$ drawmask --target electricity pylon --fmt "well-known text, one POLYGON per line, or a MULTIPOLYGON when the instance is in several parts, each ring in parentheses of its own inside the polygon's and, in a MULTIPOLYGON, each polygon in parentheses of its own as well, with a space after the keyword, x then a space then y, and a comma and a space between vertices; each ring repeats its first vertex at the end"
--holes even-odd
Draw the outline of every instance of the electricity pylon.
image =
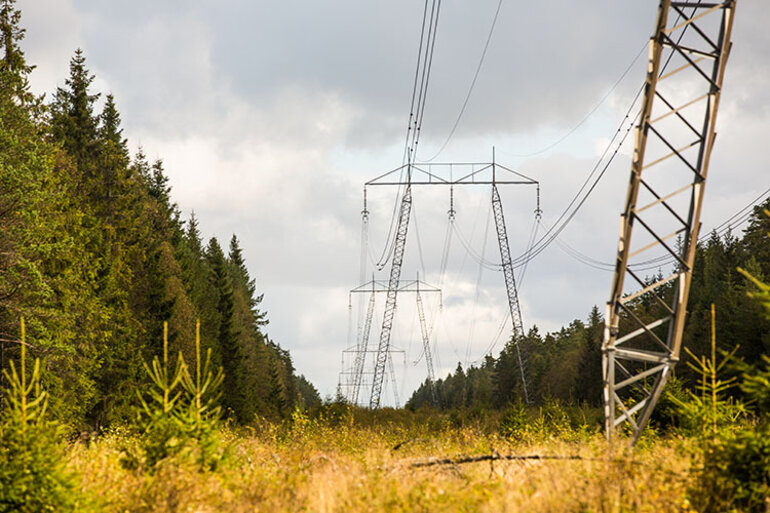
POLYGON ((430 345, 430 330, 428 329, 422 300, 419 289, 416 291, 416 301, 423 343, 423 349, 426 362, 428 378, 428 383, 430 388, 432 403, 434 407, 438 407, 438 400, 435 388, 435 376, 430 345))
MULTIPOLYGON (((369 341, 375 306, 375 295, 389 292, 389 282, 378 280, 373 279, 349 291, 349 308, 352 304, 352 295, 357 294, 369 294, 369 298, 366 315, 363 323, 363 327, 356 345, 343 351, 343 355, 350 353, 354 355, 352 370, 346 372, 343 356, 343 375, 348 375, 348 382, 343 384, 340 378, 340 384, 348 389, 347 397, 352 404, 358 404, 361 390, 366 385, 363 380, 365 374, 364 370, 367 354, 374 353, 378 355, 378 351, 369 349, 369 341)), ((416 293, 419 298, 419 293, 437 293, 441 296, 441 289, 417 279, 400 281, 396 290, 400 293, 416 293)), ((388 351, 389 356, 385 355, 390 361, 389 365, 392 369, 392 353, 404 351, 394 351, 392 347, 388 351)), ((395 385, 395 381, 391 376, 391 380, 395 385)), ((393 395, 397 398, 397 392, 393 395)))
POLYGON ((509 308, 512 321, 513 341, 516 350, 525 402, 529 404, 529 398, 525 375, 520 341, 523 341, 524 333, 521 311, 514 274, 509 244, 500 197, 496 184, 492 184, 492 203, 499 246, 509 308))
POLYGON ((603 345, 603 388, 606 433, 609 440, 618 425, 626 423, 632 428, 632 443, 636 442, 647 423, 680 354, 689 291, 699 229, 703 195, 716 133, 715 126, 726 63, 730 48, 735 0, 710 3, 661 0, 654 35, 650 41, 650 54, 642 108, 636 132, 635 146, 625 208, 621 217, 620 238, 610 300, 607 306, 603 345), (672 272, 665 276, 661 273, 651 278, 640 276, 633 265, 660 262, 659 258, 642 262, 632 261, 633 257, 657 247, 675 263, 672 272), (625 289, 626 275, 635 282, 633 289, 625 289), (637 224, 641 229, 632 240, 633 229, 637 224), (639 205, 640 195, 646 196, 645 203, 639 205), (664 59, 665 49, 670 49, 670 55, 664 59))
MULTIPOLYGON (((495 163, 493 158, 493 163, 461 163, 419 164, 409 163, 384 174, 366 183, 365 186, 386 185, 404 187, 400 205, 393 248, 388 294, 375 364, 370 401, 370 408, 379 408, 382 387, 390 342, 390 338, 396 306, 397 294, 397 286, 403 262, 412 203, 412 185, 440 185, 452 187, 462 185, 490 185, 496 188, 497 185, 535 185, 539 187, 538 182, 517 172, 495 163), (499 171, 506 177, 501 180, 496 177, 499 171), (456 172, 461 178, 454 178, 456 172), (405 174, 406 180, 402 178, 405 174)), ((507 235, 505 234, 504 221, 501 214, 498 225, 498 237, 500 241, 501 257, 505 260, 501 236, 505 238, 505 247, 508 247, 507 235)), ((513 290, 513 297, 517 297, 511 267, 510 284, 506 273, 506 283, 510 305, 513 290)), ((518 340, 517 330, 522 328, 514 324, 514 340, 518 340)), ((520 359, 522 380, 524 376, 523 363, 520 359)), ((516 318, 512 311, 512 318, 521 320, 520 311, 516 318)), ((507 258, 510 264, 510 251, 507 258)))
MULTIPOLYGON (((390 338, 395 313, 397 294, 397 289, 400 278, 408 229, 412 201, 410 180, 408 180, 403 193, 399 211, 393 255, 385 308, 376 358, 370 400, 370 407, 375 408, 379 407, 386 362, 388 357, 390 338)), ((411 164, 407 169, 407 173, 411 177, 411 164)))

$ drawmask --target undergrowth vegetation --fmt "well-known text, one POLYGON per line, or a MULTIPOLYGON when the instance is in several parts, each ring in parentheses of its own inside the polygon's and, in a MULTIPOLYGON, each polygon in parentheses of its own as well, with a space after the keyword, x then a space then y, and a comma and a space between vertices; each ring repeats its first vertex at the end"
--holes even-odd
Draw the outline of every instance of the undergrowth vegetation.
POLYGON ((328 405, 313 413, 296 410, 291 419, 279 424, 264 421, 253 429, 221 429, 220 438, 229 448, 217 471, 205 471, 179 453, 159 462, 152 473, 120 466, 121 447, 134 436, 118 432, 108 433, 92 445, 76 444, 68 448, 68 464, 79 472, 81 492, 92 499, 94 511, 427 511, 626 511, 630 510, 673 511, 685 505, 691 460, 680 456, 686 452, 686 440, 660 439, 632 454, 608 455, 601 434, 567 433, 561 428, 514 439, 502 435, 495 421, 462 420, 459 424, 447 416, 384 410, 380 416, 339 405, 328 405), (446 464, 417 468, 414 463, 432 462, 434 458, 511 454, 564 456, 582 458, 573 460, 490 461, 464 464, 446 464))
POLYGON ((46 392, 41 390, 40 360, 35 359, 31 370, 28 374, 26 351, 25 321, 21 318, 21 354, 18 368, 11 360, 9 370, 2 369, 9 384, 3 399, 5 414, 0 425, 0 512, 31 513, 65 511, 71 510, 75 501, 76 493, 71 473, 66 469, 63 460, 64 448, 60 442, 61 431, 45 418, 48 401, 46 392))
POLYGON ((66 441, 62 429, 45 418, 47 395, 41 388, 40 364, 26 365, 24 328, 19 366, 12 362, 6 376, 11 385, 5 395, 6 413, 0 431, 0 512, 73 511, 96 512, 239 511, 610 511, 765 512, 770 491, 770 432, 766 407, 768 366, 739 381, 719 377, 732 356, 691 357, 691 365, 703 375, 697 394, 673 387, 667 398, 669 423, 648 431, 633 451, 621 434, 610 447, 603 438, 601 409, 547 398, 541 405, 511 404, 499 410, 470 408, 442 411, 429 408, 364 410, 336 400, 308 409, 298 407, 282 422, 260 417, 245 427, 222 419, 218 402, 223 375, 200 350, 200 338, 196 337, 194 370, 180 353, 172 363, 164 336, 163 353, 144 368, 152 385, 136 395, 136 422, 107 429, 95 436, 66 441), (751 400, 747 406, 730 398, 727 392, 738 385, 751 400))
MULTIPOLYGON (((152 464, 125 465, 126 447, 139 451, 149 443, 148 433, 125 428, 109 429, 92 442, 55 443, 65 465, 58 472, 68 476, 70 505, 62 504, 48 510, 157 512, 174 511, 389 511, 609 511, 730 511, 724 506, 738 504, 734 511, 755 511, 762 489, 751 484, 768 469, 751 455, 768 449, 767 439, 739 430, 730 443, 709 444, 704 457, 698 439, 677 434, 650 433, 632 452, 621 441, 609 450, 600 429, 600 411, 553 403, 541 408, 515 404, 505 411, 481 417, 471 411, 449 414, 426 410, 364 410, 333 402, 310 411, 298 409, 282 423, 260 419, 248 428, 219 423, 213 434, 220 449, 217 466, 204 466, 186 450, 172 451, 152 464), (722 491, 721 502, 714 502, 714 490, 722 491), (487 458, 483 461, 463 462, 467 457, 487 458), (736 480, 737 472, 748 473, 743 480, 736 480), (520 460, 506 458, 520 456, 536 458, 520 460)), ((196 440, 189 434, 182 447, 196 447, 196 440)))

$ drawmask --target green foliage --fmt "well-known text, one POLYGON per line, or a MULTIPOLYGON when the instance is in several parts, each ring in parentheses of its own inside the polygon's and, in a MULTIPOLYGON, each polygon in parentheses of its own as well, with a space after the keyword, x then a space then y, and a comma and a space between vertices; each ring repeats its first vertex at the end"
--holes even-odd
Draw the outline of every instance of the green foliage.
POLYGON ((36 358, 29 378, 26 367, 26 341, 24 319, 21 318, 21 353, 19 369, 10 361, 10 372, 3 370, 9 385, 4 397, 5 415, 0 426, 0 512, 38 513, 45 512, 75 511, 75 497, 71 475, 64 469, 63 456, 64 452, 59 443, 61 433, 45 417, 47 406, 47 393, 40 390, 40 361, 36 358))
POLYGON ((770 497, 770 430, 766 427, 762 429, 744 429, 733 434, 718 437, 706 446, 703 456, 704 466, 696 475, 696 480, 690 491, 692 502, 697 510, 703 513, 733 511, 762 513, 766 511, 768 497, 770 497))
POLYGON ((753 367, 751 372, 744 375, 740 388, 750 400, 750 404, 754 407, 760 416, 770 419, 770 356, 763 354, 762 359, 763 367, 758 366, 753 367))
POLYGON ((503 437, 514 440, 519 440, 524 438, 529 428, 530 420, 527 410, 523 403, 517 402, 509 407, 502 417, 500 424, 500 433, 503 437))
MULTIPOLYGON (((757 290, 747 292, 748 296, 753 299, 763 307, 765 312, 765 317, 770 318, 770 284, 763 283, 759 277, 755 276, 747 270, 739 267, 738 271, 743 275, 755 286, 757 290)), ((770 211, 766 207, 763 211, 766 218, 765 223, 770 219, 770 211)), ((764 249, 760 246, 757 251, 764 249)), ((770 233, 765 232, 769 235, 770 233)))
POLYGON ((126 448, 123 463, 128 468, 143 467, 153 471, 160 462, 181 453, 191 454, 201 470, 214 470, 222 458, 223 453, 220 449, 219 436, 221 409, 217 404, 221 396, 220 387, 224 378, 221 368, 215 373, 211 368, 211 349, 207 353, 205 363, 201 366, 199 320, 196 329, 196 349, 195 376, 191 375, 180 352, 173 373, 168 372, 168 324, 164 323, 163 363, 156 356, 151 366, 144 365, 153 386, 145 396, 139 394, 140 403, 139 420, 142 434, 140 446, 144 456, 141 461, 126 448))
MULTIPOLYGON (((150 367, 145 364, 145 369, 151 380, 153 386, 147 394, 148 400, 140 393, 139 398, 141 406, 139 417, 139 423, 142 434, 141 447, 143 454, 143 464, 151 470, 162 460, 176 454, 184 448, 187 437, 182 423, 179 418, 180 414, 180 401, 181 391, 176 390, 181 384, 183 373, 187 370, 180 353, 173 373, 169 374, 168 361, 168 325, 164 322, 163 359, 162 363, 156 355, 150 367)), ((130 454, 125 461, 126 466, 133 467, 136 460, 130 454)))
MULTIPOLYGON (((194 215, 184 227, 160 158, 151 163, 140 149, 131 161, 116 98, 107 93, 101 113, 97 111, 99 92, 94 90, 95 76, 89 71, 84 51, 78 49, 70 61, 69 73, 47 106, 28 92, 28 76, 34 66, 27 64, 20 44, 24 34, 20 13, 13 0, 0 0, 0 257, 0 333, 10 333, 20 313, 33 320, 28 328, 36 341, 35 354, 45 355, 46 379, 52 417, 64 421, 74 429, 98 429, 132 421, 137 389, 147 381, 142 364, 161 354, 160 339, 163 322, 168 321, 168 344, 172 355, 181 352, 188 363, 195 360, 194 319, 203 318, 205 329, 201 341, 205 352, 211 349, 211 366, 224 366, 226 379, 221 400, 226 412, 243 424, 260 415, 273 417, 290 413, 301 393, 306 405, 314 402, 313 387, 299 381, 287 352, 265 338, 266 315, 259 307, 262 297, 247 270, 244 254, 234 236, 228 253, 204 250, 194 215), (280 391, 280 401, 270 402, 274 390, 280 391)), ((9 342, 0 341, 3 355, 15 356, 18 350, 9 342)))
POLYGON ((224 454, 220 447, 218 436, 218 430, 221 413, 221 409, 217 404, 221 396, 220 388, 224 379, 221 367, 214 372, 211 361, 211 348, 207 352, 205 362, 201 367, 200 344, 200 320, 196 324, 196 364, 194 377, 187 371, 187 367, 183 366, 181 382, 187 398, 187 408, 181 410, 180 419, 186 431, 197 444, 197 451, 196 460, 201 470, 215 470, 224 454))
POLYGON ((708 436, 715 436, 719 431, 735 429, 739 420, 746 414, 746 410, 741 401, 737 401, 732 397, 726 396, 727 392, 736 385, 735 378, 723 379, 719 378, 720 373, 731 360, 738 348, 736 347, 729 353, 724 353, 721 362, 717 363, 715 355, 710 358, 703 356, 699 358, 686 348, 685 350, 693 360, 686 364, 701 375, 701 379, 695 391, 689 389, 684 391, 679 387, 666 391, 666 397, 674 406, 678 415, 678 426, 686 435, 699 437, 702 441, 708 436))
POLYGON ((554 438, 565 440, 585 440, 601 426, 599 410, 595 411, 584 407, 567 406, 557 399, 549 398, 541 406, 535 407, 528 406, 520 402, 509 405, 504 412, 499 425, 499 432, 501 436, 514 441, 525 440, 546 440, 554 438))
MULTIPOLYGON (((763 356, 766 368, 753 373, 746 373, 741 388, 749 400, 757 405, 761 416, 757 425, 749 425, 736 432, 716 432, 712 440, 707 443, 703 453, 703 465, 689 491, 694 506, 704 513, 728 511, 765 512, 770 504, 770 424, 766 416, 770 385, 770 358, 763 356)), ((759 290, 748 294, 763 307, 766 316, 770 316, 769 286, 749 273, 741 270, 759 290)), ((770 219, 770 212, 764 209, 765 215, 770 219)), ((709 369, 713 372, 713 364, 709 369)))

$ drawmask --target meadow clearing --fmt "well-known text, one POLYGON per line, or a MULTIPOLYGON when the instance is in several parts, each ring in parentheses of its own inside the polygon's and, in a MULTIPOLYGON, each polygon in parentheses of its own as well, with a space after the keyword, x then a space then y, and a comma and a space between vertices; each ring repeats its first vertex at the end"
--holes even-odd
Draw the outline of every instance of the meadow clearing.
POLYGON ((65 451, 69 469, 75 474, 81 511, 171 512, 336 511, 398 512, 405 511, 508 511, 559 512, 689 511, 687 492, 694 464, 692 442, 680 437, 648 437, 630 453, 620 440, 612 453, 599 429, 565 429, 537 426, 510 437, 490 430, 488 422, 458 423, 447 415, 412 415, 400 411, 388 418, 388 411, 362 421, 344 409, 341 415, 312 419, 297 412, 290 423, 266 424, 251 430, 222 430, 218 450, 221 457, 215 470, 201 472, 193 460, 183 454, 159 462, 154 469, 125 468, 125 453, 137 449, 138 439, 115 430, 90 443, 76 442, 65 451), (488 457, 480 462, 457 462, 462 457, 488 457), (504 459, 517 456, 560 459, 504 459))

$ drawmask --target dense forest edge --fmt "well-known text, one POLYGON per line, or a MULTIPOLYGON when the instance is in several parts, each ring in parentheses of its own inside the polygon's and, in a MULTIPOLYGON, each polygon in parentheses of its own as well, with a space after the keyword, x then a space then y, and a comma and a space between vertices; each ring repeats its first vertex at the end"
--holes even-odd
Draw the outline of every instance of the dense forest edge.
POLYGON ((201 321, 201 348, 212 350, 212 362, 224 370, 221 403, 227 416, 243 424, 259 416, 276 419, 284 418, 298 405, 310 407, 320 403, 317 391, 293 366, 291 355, 266 334, 267 313, 260 308, 262 297, 248 271, 238 239, 234 234, 225 248, 215 237, 203 243, 194 212, 186 221, 173 199, 161 159, 150 162, 141 149, 131 157, 114 96, 93 91, 94 75, 89 72, 84 53, 78 49, 72 57, 64 87, 58 88, 49 100, 31 94, 28 79, 34 67, 27 63, 19 44, 24 35, 19 11, 7 0, 0 6, 0 31, 4 53, 0 65, 0 333, 0 368, 19 356, 19 318, 26 317, 30 355, 41 359, 42 384, 50 395, 49 414, 75 429, 95 429, 133 420, 137 391, 150 380, 142 365, 161 353, 163 322, 168 321, 170 354, 181 353, 187 362, 195 361, 194 332, 197 317, 201 321))

